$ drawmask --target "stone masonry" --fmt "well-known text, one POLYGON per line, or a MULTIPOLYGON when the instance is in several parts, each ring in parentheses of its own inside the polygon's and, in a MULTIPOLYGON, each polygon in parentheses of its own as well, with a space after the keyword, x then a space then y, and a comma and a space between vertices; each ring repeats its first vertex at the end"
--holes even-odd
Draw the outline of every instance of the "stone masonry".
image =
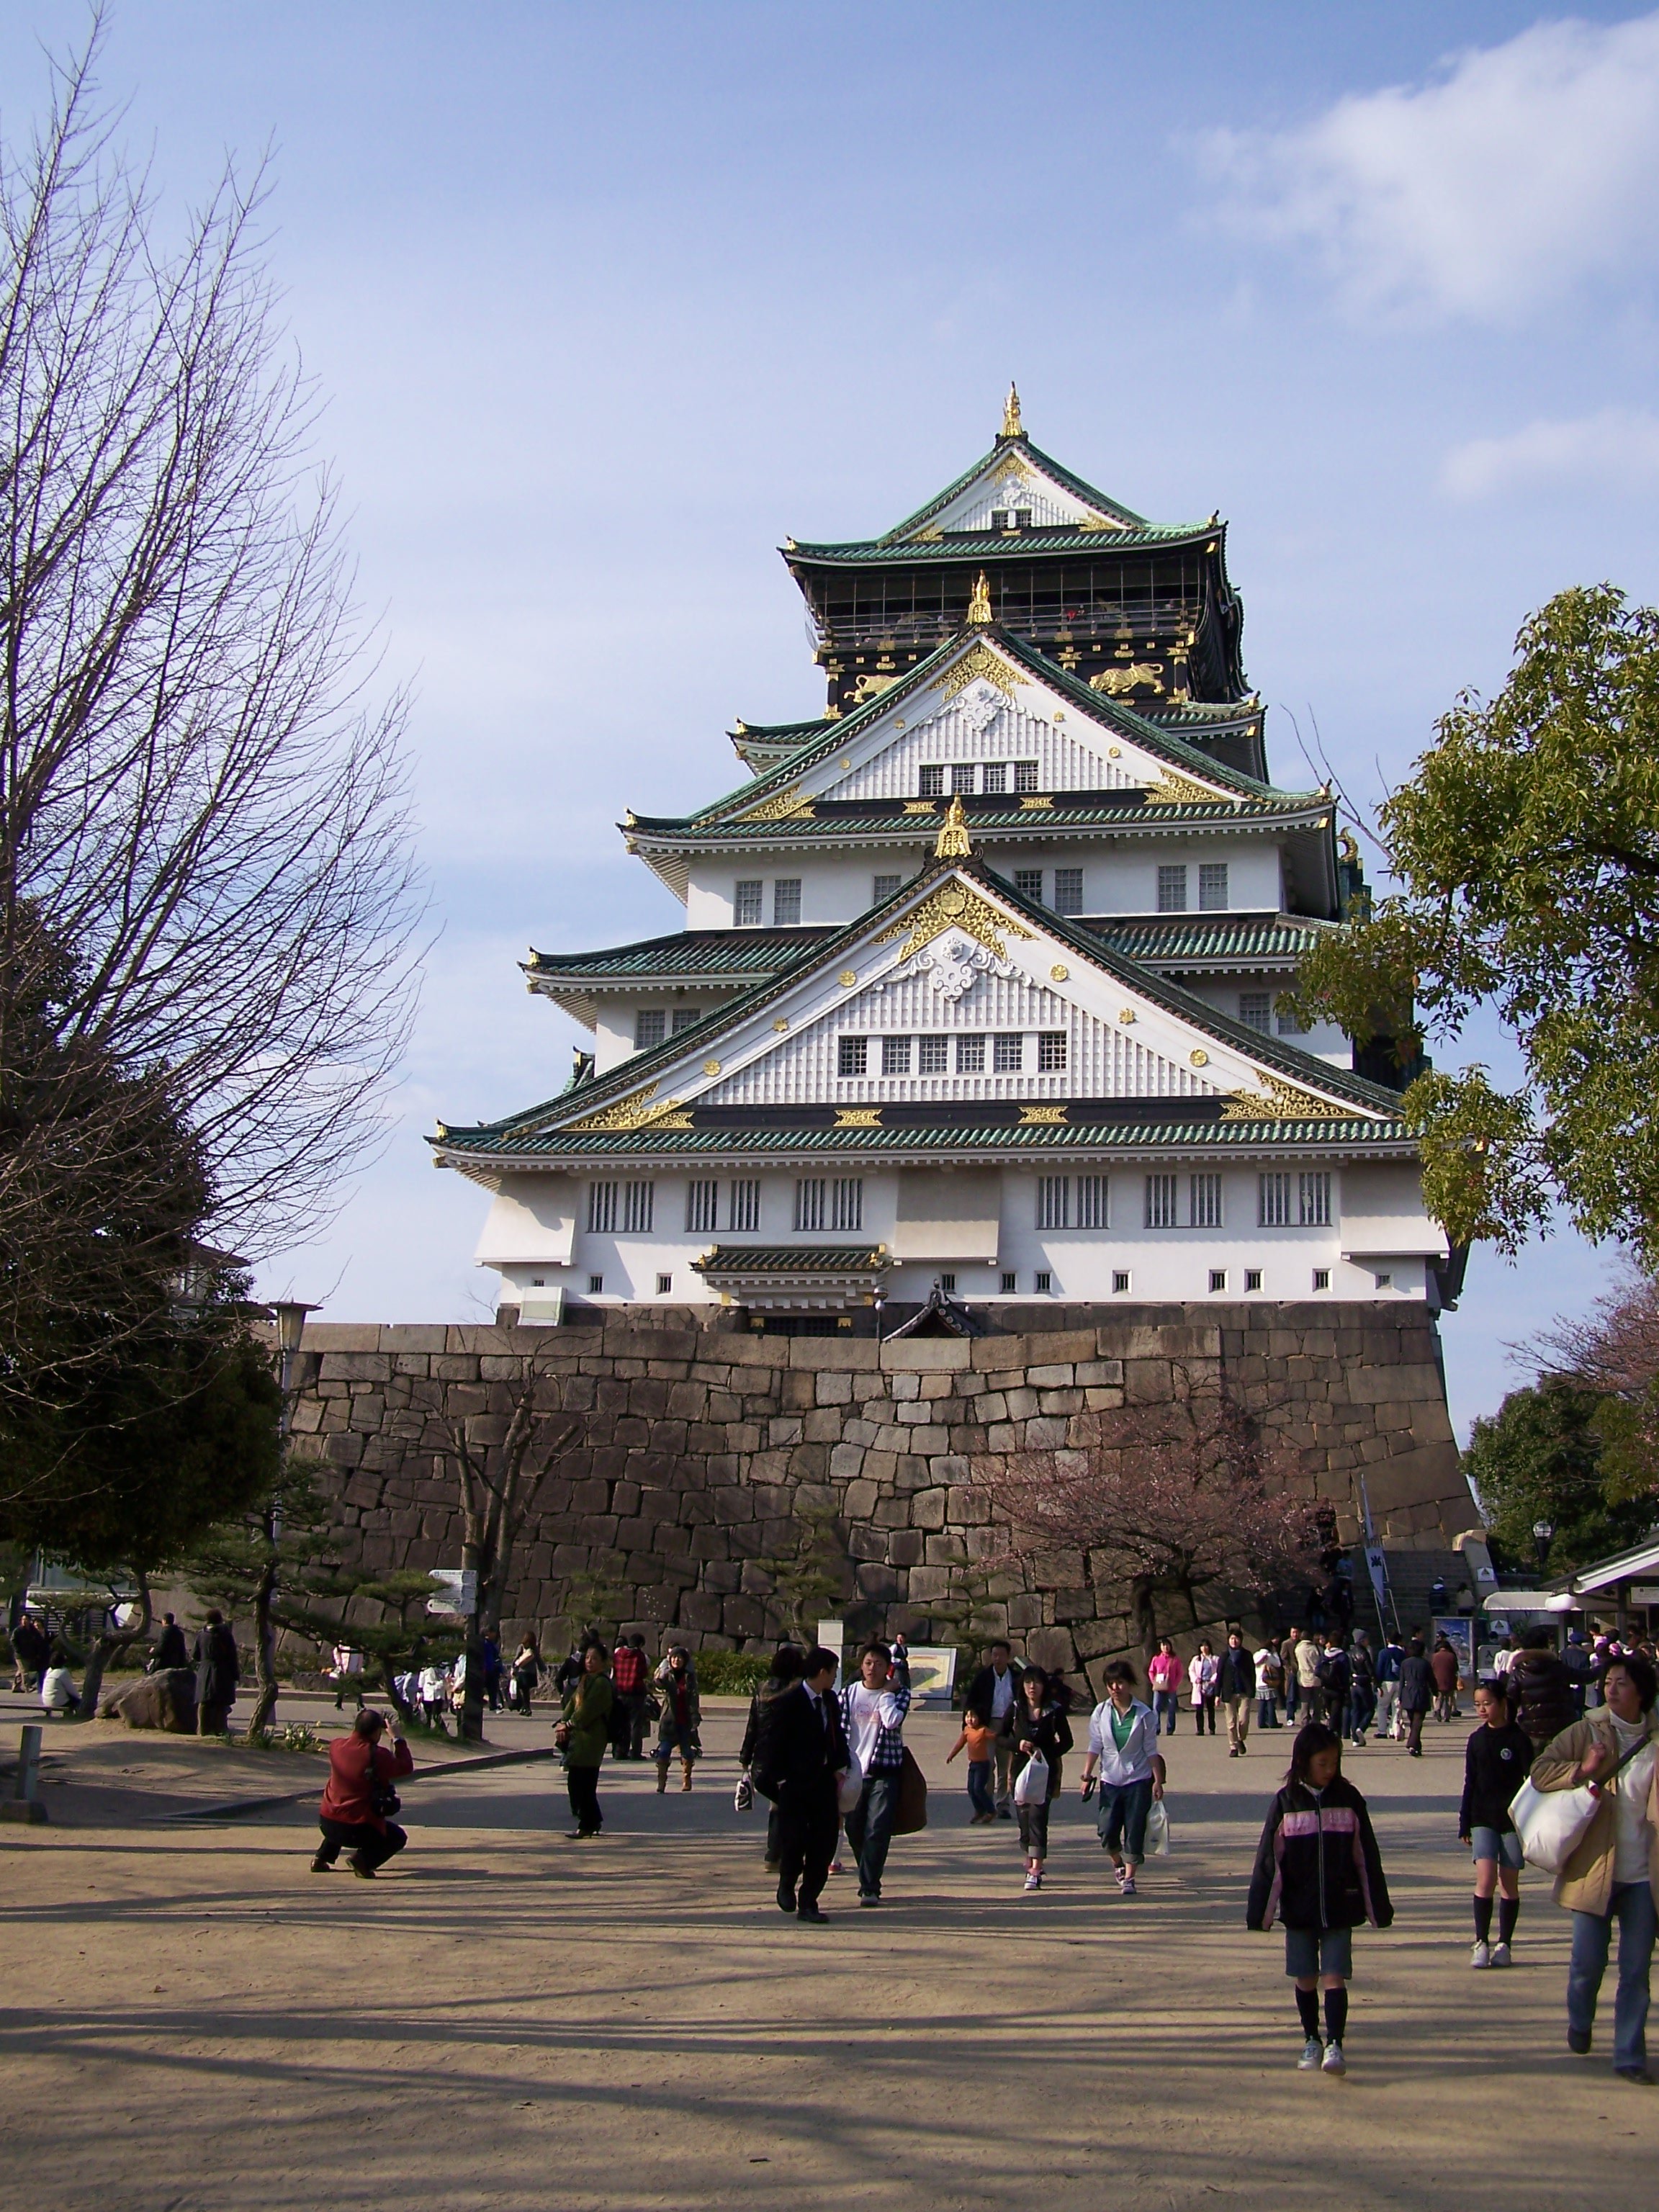
MULTIPOLYGON (((1420 1308, 1307 1305, 1123 1308, 1085 1328, 964 1340, 787 1339, 675 1311, 563 1328, 322 1325, 308 1328, 294 1430, 337 1484, 338 1525, 331 1548, 346 1561, 383 1570, 459 1565, 462 1528, 453 1474, 407 1449, 410 1407, 441 1403, 482 1444, 504 1434, 513 1380, 532 1354, 586 1420, 580 1444, 545 1483, 518 1550, 509 1630, 558 1618, 570 1578, 589 1577, 619 1593, 625 1625, 725 1649, 769 1638, 778 1626, 762 1560, 793 1549, 804 1513, 834 1516, 848 1633, 927 1630, 930 1607, 998 1543, 969 1466, 987 1456, 1080 1442, 1093 1411, 1170 1397, 1176 1372, 1221 1374, 1246 1402, 1270 1398, 1306 1467, 1306 1490, 1332 1504, 1344 1542, 1358 1540, 1362 1474, 1380 1539, 1392 1548, 1444 1550, 1475 1518, 1447 1415, 1433 1323, 1420 1308)), ((1004 1624, 1039 1661, 1089 1668, 1130 1642, 1127 1620, 1101 1617, 1079 1560, 1060 1556, 1039 1576, 995 1586, 974 1617, 976 1638, 1004 1624)))

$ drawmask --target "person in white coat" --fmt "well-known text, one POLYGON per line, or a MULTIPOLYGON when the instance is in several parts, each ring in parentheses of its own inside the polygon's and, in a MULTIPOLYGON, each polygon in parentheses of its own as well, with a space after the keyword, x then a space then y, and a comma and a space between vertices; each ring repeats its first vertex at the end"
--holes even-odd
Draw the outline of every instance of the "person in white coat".
POLYGON ((1203 1639, 1189 1663, 1188 1670, 1195 1730, 1200 1735, 1207 1730, 1212 1736, 1216 1732, 1216 1712, 1220 1668, 1220 1662, 1208 1639, 1203 1639))

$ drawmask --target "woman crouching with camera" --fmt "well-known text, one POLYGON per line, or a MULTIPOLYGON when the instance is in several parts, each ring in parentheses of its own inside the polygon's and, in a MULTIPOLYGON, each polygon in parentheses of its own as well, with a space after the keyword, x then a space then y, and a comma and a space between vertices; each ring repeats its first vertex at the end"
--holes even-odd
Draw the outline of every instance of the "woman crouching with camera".
POLYGON ((343 1849, 349 1852, 347 1863, 356 1875, 368 1879, 407 1843, 407 1834, 390 1816, 400 1808, 393 1781, 412 1772, 414 1763, 395 1713, 390 1720, 391 1747, 380 1741, 389 1724, 380 1713, 366 1708, 358 1712, 352 1731, 331 1741, 329 1753, 330 1771, 319 1814, 323 1839, 311 1863, 313 1873, 331 1871, 343 1849))

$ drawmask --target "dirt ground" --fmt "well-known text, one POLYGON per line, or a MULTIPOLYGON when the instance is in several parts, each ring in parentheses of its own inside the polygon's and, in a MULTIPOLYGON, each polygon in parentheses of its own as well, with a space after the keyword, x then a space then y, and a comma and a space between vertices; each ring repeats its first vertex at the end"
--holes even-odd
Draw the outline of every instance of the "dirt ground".
MULTIPOLYGON (((194 1808, 319 1786, 318 1762, 138 1736, 103 1726, 49 1731, 51 1826, 0 1829, 4 2094, 0 2101, 0 2208, 45 2212, 623 2212, 632 2207, 947 2208, 1374 2208, 1652 2212, 1659 2099, 1564 2051, 1566 1921, 1529 1875, 1513 1971, 1472 1974, 1467 1865, 1453 1838, 1465 1727, 1431 1729, 1421 1763, 1386 1745, 1348 1753, 1347 1770, 1371 1800, 1398 1915, 1391 1933, 1358 1935, 1346 2080, 1302 2076, 1280 1939, 1243 1930, 1243 1885, 1287 1738, 1257 1739, 1247 1763, 1185 1733, 1170 1746, 1174 1854, 1148 1869, 1139 1900, 1118 1899, 1073 1785, 1057 1815, 1049 1887, 1028 1900, 1010 1828, 970 1830, 947 1716, 918 1715, 908 1731, 933 1788, 929 1830, 895 1844, 880 1911, 852 1911, 849 1878, 832 1877, 822 1929, 783 1919, 762 1867, 763 1819, 732 1810, 740 1710, 712 1709, 695 1791, 658 1798, 649 1767, 605 1771, 603 1838, 568 1842, 561 1769, 541 1762, 435 1774, 405 1789, 410 1848, 376 1883, 309 1873, 313 1799, 228 1820, 178 1819, 194 1808)), ((491 1723, 499 1749, 545 1743, 541 1719, 491 1723)), ((22 1702, 0 1698, 6 1754, 22 1702)), ((296 1700, 289 1717, 332 1720, 325 1703, 296 1700)))

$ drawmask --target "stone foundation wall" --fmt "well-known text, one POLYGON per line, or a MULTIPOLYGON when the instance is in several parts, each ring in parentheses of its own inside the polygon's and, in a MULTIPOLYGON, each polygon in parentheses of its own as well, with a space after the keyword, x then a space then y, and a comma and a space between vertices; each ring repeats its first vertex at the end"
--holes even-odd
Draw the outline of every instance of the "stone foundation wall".
MULTIPOLYGON (((926 1630, 930 1603, 947 1597, 953 1573, 995 1551, 985 1497, 969 1479, 975 1459, 1084 1441, 1091 1412, 1170 1397, 1179 1375, 1222 1375, 1245 1402, 1267 1403, 1307 1468, 1300 1486, 1333 1505, 1344 1541, 1358 1540, 1362 1474, 1380 1538, 1392 1547, 1442 1550, 1475 1520, 1445 1407, 1433 1323, 1419 1307, 1295 1305, 1122 1308, 1083 1328, 966 1340, 782 1338, 676 1314, 629 1315, 569 1329, 316 1324, 307 1329, 294 1431, 337 1484, 339 1556, 380 1570, 459 1565, 462 1527, 453 1476, 410 1445, 422 1407, 465 1418, 476 1443, 500 1442, 525 1358, 532 1355, 586 1424, 579 1445, 545 1484, 517 1554, 511 1627, 557 1620, 569 1578, 592 1576, 619 1592, 625 1625, 726 1648, 776 1632, 769 1576, 756 1563, 793 1549, 802 1511, 835 1515, 848 1633, 926 1630)), ((1078 1563, 1060 1559, 1048 1582, 1007 1587, 975 1615, 978 1637, 1004 1625, 1044 1663, 1086 1666, 1130 1643, 1127 1621, 1102 1618, 1078 1563)))

